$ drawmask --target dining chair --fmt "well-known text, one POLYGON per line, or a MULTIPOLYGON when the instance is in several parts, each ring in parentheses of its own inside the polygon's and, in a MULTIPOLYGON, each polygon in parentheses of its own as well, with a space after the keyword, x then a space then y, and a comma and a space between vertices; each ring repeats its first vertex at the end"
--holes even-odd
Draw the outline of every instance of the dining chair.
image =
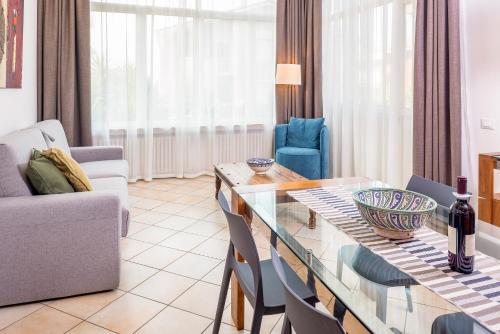
POLYGON ((291 328, 293 328, 297 334, 307 334, 311 333, 320 334, 337 334, 346 333, 339 321, 335 318, 325 313, 318 310, 313 306, 303 301, 291 285, 290 287, 289 280, 285 272, 284 262, 279 256, 275 248, 270 246, 272 262, 277 275, 281 282, 285 295, 285 316, 283 326, 282 333, 291 333, 291 328))
MULTIPOLYGON (((385 323, 387 310, 387 299, 388 289, 392 287, 404 287, 407 301, 407 308, 409 312, 413 311, 412 299, 410 289, 411 285, 419 285, 415 280, 389 263, 384 259, 367 248, 360 245, 347 245, 340 248, 337 258, 337 278, 342 281, 343 267, 345 265, 364 279, 370 282, 371 285, 375 287, 376 316, 385 323)), ((334 315, 342 321, 346 307, 339 305, 340 301, 335 300, 335 310, 334 315)))
POLYGON ((483 334, 492 333, 472 318, 466 314, 462 312, 457 312, 459 313, 446 314, 438 316, 434 321, 431 328, 431 334, 461 334, 465 333, 472 334, 483 334))
MULTIPOLYGON (((251 329, 251 334, 259 334, 263 315, 268 315, 284 313, 285 309, 285 295, 271 260, 260 260, 250 228, 242 216, 230 212, 228 203, 223 193, 219 193, 218 201, 227 219, 230 235, 230 239, 221 286, 216 315, 212 334, 219 332, 223 312, 231 276, 234 273, 246 297, 252 306, 254 311, 251 329), (235 250, 245 259, 246 263, 238 261, 235 255, 235 250)), ((283 266, 289 283, 299 297, 311 305, 315 305, 318 301, 316 296, 284 261, 283 266)))
POLYGON ((407 185, 406 190, 408 190, 423 194, 434 199, 438 203, 437 214, 443 217, 447 218, 449 214, 449 209, 452 204, 455 200, 455 196, 452 194, 457 190, 450 186, 443 184, 421 177, 422 176, 413 175, 410 179, 407 185))

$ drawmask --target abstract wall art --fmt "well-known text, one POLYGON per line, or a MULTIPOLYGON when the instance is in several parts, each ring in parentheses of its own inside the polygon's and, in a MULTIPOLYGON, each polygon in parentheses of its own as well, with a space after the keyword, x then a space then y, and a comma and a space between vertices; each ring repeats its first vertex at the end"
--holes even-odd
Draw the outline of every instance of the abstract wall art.
POLYGON ((24 0, 0 0, 0 88, 22 88, 22 71, 23 27, 23 19, 24 13, 23 4, 24 0))

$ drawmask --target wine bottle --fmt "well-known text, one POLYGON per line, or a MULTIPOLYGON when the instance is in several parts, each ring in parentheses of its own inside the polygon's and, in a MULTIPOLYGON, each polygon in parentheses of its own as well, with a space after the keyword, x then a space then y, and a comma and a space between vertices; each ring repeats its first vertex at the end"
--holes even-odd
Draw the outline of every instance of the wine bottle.
POLYGON ((470 196, 467 192, 467 181, 466 177, 459 176, 457 179, 457 191, 455 194, 456 200, 451 206, 449 215, 448 236, 448 262, 451 269, 461 273, 471 273, 474 268, 475 240, 475 214, 474 210, 469 203, 470 196))

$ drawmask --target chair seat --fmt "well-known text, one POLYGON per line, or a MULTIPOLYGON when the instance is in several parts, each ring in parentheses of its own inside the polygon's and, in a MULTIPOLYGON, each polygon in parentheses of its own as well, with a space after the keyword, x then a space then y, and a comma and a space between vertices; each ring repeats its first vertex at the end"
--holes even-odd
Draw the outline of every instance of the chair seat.
POLYGON ((365 247, 354 245, 349 245, 341 248, 340 255, 343 262, 361 276, 370 281, 379 284, 390 287, 415 285, 418 284, 415 280, 389 263, 381 257, 377 255, 365 247))
POLYGON ((320 151, 316 149, 295 147, 281 147, 276 152, 276 162, 290 169, 308 179, 321 179, 321 156, 320 151))
MULTIPOLYGON (((264 305, 266 309, 265 314, 272 314, 283 313, 285 308, 285 294, 280 281, 272 264, 272 260, 268 259, 260 262, 263 286, 263 291, 264 305)), ((297 295, 308 303, 312 305, 318 301, 315 295, 282 258, 280 258, 286 273, 288 283, 293 290, 297 295)), ((250 291, 254 291, 253 278, 249 264, 243 263, 237 263, 241 270, 241 275, 240 279, 244 289, 250 291)))

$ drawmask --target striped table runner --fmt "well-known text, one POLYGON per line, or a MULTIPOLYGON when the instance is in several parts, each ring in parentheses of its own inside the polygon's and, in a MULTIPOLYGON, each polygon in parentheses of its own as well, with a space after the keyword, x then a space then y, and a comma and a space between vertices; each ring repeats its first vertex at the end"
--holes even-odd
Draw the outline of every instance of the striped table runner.
POLYGON ((479 252, 475 256, 475 271, 467 275, 454 272, 449 267, 447 261, 447 251, 448 241, 447 237, 426 227, 416 231, 412 239, 404 240, 392 240, 376 235, 373 231, 361 217, 352 199, 352 192, 337 186, 287 192, 289 195, 317 213, 375 253, 381 256, 387 261, 416 279, 420 284, 425 286, 441 296, 490 329, 500 333, 500 261, 479 252))

